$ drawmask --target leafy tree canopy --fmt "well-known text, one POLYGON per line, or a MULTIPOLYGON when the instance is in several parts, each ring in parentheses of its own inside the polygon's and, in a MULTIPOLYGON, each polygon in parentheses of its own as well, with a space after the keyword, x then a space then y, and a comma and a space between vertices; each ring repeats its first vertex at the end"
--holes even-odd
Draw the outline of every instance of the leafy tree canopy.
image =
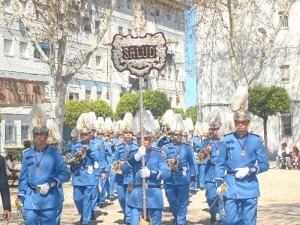
POLYGON ((172 109, 174 112, 175 113, 181 114, 183 120, 186 119, 187 116, 185 112, 184 113, 184 109, 180 108, 172 108, 172 109))
MULTIPOLYGON (((144 107, 146 110, 150 110, 155 118, 162 116, 167 109, 170 109, 170 102, 169 102, 166 94, 160 91, 147 90, 144 92, 143 101, 144 107)), ((126 112, 131 112, 134 116, 140 107, 139 97, 139 93, 129 93, 122 96, 117 106, 116 111, 115 119, 122 119, 124 116, 126 112)))
POLYGON ((77 124, 76 123, 79 117, 82 113, 89 112, 95 112, 97 117, 102 117, 106 118, 109 117, 113 117, 113 112, 110 106, 105 101, 101 100, 92 101, 88 100, 81 100, 77 101, 71 100, 66 102, 65 120, 65 124, 73 126, 77 124))
POLYGON ((186 112, 188 118, 189 117, 190 117, 195 125, 196 121, 197 121, 197 106, 192 106, 188 108, 186 112))
POLYGON ((265 118, 269 116, 276 115, 276 113, 285 113, 289 112, 291 104, 291 100, 289 95, 286 89, 273 85, 269 87, 266 87, 262 85, 259 85, 249 89, 249 109, 253 114, 258 116, 262 118, 265 118))

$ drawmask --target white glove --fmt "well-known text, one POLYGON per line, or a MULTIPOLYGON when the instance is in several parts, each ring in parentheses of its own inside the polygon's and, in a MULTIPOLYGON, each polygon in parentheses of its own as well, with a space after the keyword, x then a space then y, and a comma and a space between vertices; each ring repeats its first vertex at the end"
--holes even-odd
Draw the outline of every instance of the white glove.
POLYGON ((146 155, 146 148, 144 146, 140 146, 142 147, 139 147, 138 151, 134 156, 137 161, 140 161, 141 158, 146 155))
POLYGON ((243 168, 236 168, 237 174, 236 172, 235 176, 237 179, 242 179, 248 175, 249 175, 250 169, 247 167, 243 168))
POLYGON ((222 197, 224 193, 224 191, 222 191, 222 187, 220 187, 222 186, 218 187, 216 191, 218 196, 222 197))
POLYGON ((40 189, 39 190, 40 194, 43 195, 47 195, 50 189, 50 185, 46 182, 46 183, 39 185, 36 186, 40 189))
POLYGON ((142 178, 146 178, 150 177, 150 171, 146 166, 145 168, 141 169, 141 176, 142 178))
POLYGON ((93 166, 88 166, 87 173, 89 174, 93 174, 93 166))
POLYGON ((94 162, 94 168, 97 169, 99 168, 99 163, 98 162, 94 162))

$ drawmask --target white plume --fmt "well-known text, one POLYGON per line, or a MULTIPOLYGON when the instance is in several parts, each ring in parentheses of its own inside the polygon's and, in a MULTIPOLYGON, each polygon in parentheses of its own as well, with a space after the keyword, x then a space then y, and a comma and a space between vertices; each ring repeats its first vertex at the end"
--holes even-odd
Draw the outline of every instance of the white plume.
POLYGON ((163 126, 165 126, 169 128, 171 128, 172 122, 175 114, 173 110, 171 109, 170 109, 166 111, 162 117, 161 122, 163 126))
POLYGON ((234 112, 238 111, 242 109, 242 111, 247 111, 248 109, 248 88, 245 86, 240 86, 237 88, 232 100, 231 107, 232 111, 234 112), (243 106, 243 110, 242 108, 243 106))

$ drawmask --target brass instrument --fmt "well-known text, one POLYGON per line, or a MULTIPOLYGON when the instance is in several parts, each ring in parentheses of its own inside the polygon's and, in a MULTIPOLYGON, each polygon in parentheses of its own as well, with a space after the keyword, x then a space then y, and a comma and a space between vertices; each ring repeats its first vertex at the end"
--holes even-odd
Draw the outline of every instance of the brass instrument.
POLYGON ((111 167, 111 170, 113 173, 123 175, 123 171, 121 170, 122 162, 123 161, 119 160, 114 162, 113 163, 111 167))
POLYGON ((212 149, 212 146, 209 144, 207 147, 202 150, 203 149, 197 149, 198 151, 196 155, 195 154, 195 159, 197 163, 202 164, 206 162, 210 159, 210 153, 212 149))
POLYGON ((15 200, 15 204, 17 208, 18 221, 19 219, 18 225, 22 225, 23 223, 21 220, 21 218, 20 213, 22 216, 23 212, 23 205, 21 201, 17 196, 15 200))
POLYGON ((172 173, 173 172, 178 172, 179 170, 178 165, 179 161, 179 157, 178 155, 174 157, 173 160, 175 160, 175 163, 173 164, 172 165, 171 161, 173 159, 167 159, 167 163, 172 173))
POLYGON ((74 164, 79 164, 81 160, 83 160, 86 156, 86 152, 88 152, 84 149, 83 149, 80 151, 75 152, 75 154, 73 155, 69 153, 65 154, 64 157, 64 161, 68 164, 72 162, 76 163, 74 164), (78 154, 78 152, 80 152, 83 154, 78 154))

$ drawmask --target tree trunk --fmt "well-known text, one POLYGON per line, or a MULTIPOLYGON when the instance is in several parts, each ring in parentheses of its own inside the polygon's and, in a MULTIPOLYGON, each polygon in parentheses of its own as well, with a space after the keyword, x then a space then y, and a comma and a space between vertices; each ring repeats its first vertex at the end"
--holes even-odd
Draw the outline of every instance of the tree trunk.
POLYGON ((55 83, 56 96, 56 100, 55 113, 56 117, 55 120, 58 126, 59 126, 59 130, 60 134, 63 134, 64 119, 65 107, 65 101, 67 90, 67 86, 68 82, 64 82, 62 79, 64 78, 60 76, 57 76, 57 79, 55 83))
POLYGON ((268 153, 268 144, 267 129, 267 125, 268 117, 266 116, 267 117, 263 117, 263 121, 264 135, 265 148, 268 153))

